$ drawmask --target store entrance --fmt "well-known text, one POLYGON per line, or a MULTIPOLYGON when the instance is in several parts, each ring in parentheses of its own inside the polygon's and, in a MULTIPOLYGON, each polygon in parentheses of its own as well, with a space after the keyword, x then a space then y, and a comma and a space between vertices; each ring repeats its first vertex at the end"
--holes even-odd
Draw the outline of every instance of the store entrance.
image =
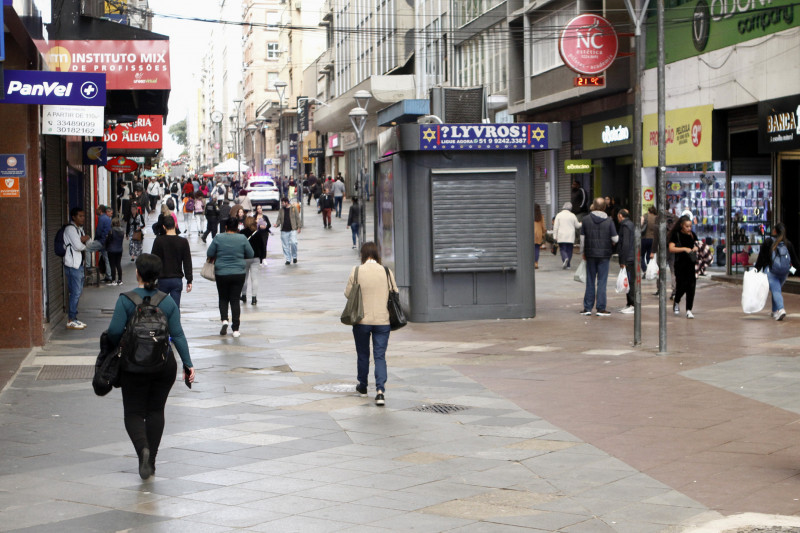
POLYGON ((780 165, 780 172, 782 192, 781 197, 781 211, 779 220, 785 224, 787 232, 786 236, 790 242, 796 246, 800 243, 800 159, 782 159, 780 165))

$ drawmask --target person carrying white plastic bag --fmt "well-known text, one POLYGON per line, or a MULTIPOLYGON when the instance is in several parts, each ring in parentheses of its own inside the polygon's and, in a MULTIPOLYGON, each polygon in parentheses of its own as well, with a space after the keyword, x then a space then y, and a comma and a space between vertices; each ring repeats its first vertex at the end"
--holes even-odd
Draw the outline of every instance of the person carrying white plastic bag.
POLYGON ((619 272, 616 282, 616 287, 615 289, 617 293, 621 293, 628 294, 630 288, 626 268, 622 267, 619 272))
POLYGON ((577 269, 573 277, 574 281, 586 284, 586 261, 582 260, 577 269))
POLYGON ((657 264, 656 258, 651 258, 647 265, 645 276, 645 280, 656 280, 658 276, 659 272, 659 268, 657 264))
POLYGON ((750 269, 744 273, 743 282, 743 286, 741 302, 744 313, 749 314, 756 313, 762 310, 766 303, 770 289, 767 274, 763 272, 758 272, 754 269, 750 269))

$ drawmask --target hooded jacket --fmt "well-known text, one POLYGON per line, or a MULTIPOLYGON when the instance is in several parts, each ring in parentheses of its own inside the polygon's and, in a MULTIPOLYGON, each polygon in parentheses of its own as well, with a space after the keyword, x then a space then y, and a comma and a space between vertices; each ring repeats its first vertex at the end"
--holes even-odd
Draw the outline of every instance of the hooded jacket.
POLYGON ((610 258, 613 254, 612 244, 616 243, 619 239, 614 224, 605 212, 601 211, 592 211, 588 216, 584 217, 581 229, 581 242, 583 253, 587 258, 597 258, 606 259, 610 258))
POLYGON ((620 224, 618 253, 619 255, 619 264, 624 265, 634 263, 635 250, 634 249, 634 237, 635 227, 632 220, 629 218, 624 218, 620 224))

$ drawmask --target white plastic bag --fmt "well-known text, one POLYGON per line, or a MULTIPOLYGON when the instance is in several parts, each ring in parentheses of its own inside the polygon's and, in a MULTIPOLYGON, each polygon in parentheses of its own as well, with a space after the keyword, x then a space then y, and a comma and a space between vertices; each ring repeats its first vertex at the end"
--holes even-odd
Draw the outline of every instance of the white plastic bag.
POLYGON ((754 269, 750 269, 744 273, 742 296, 741 302, 744 313, 748 314, 760 312, 765 306, 769 293, 769 284, 767 274, 763 272, 758 272, 754 269))
POLYGON ((586 284, 586 275, 587 269, 585 260, 582 260, 577 269, 574 275, 574 281, 586 284))
POLYGON ((617 293, 622 293, 627 294, 630 288, 629 285, 626 268, 622 267, 619 272, 616 283, 616 287, 615 289, 617 293))
POLYGON ((655 258, 652 258, 647 264, 645 276, 645 280, 653 280, 657 279, 659 271, 659 266, 658 268, 657 262, 655 258))

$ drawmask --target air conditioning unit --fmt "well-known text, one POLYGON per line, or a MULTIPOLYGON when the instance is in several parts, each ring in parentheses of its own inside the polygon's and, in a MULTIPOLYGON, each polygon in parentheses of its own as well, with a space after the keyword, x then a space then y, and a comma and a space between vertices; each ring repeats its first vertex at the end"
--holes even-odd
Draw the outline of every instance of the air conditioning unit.
POLYGON ((431 114, 437 116, 445 123, 481 123, 486 115, 486 99, 483 87, 462 88, 448 87, 435 87, 430 90, 430 104, 431 114))

